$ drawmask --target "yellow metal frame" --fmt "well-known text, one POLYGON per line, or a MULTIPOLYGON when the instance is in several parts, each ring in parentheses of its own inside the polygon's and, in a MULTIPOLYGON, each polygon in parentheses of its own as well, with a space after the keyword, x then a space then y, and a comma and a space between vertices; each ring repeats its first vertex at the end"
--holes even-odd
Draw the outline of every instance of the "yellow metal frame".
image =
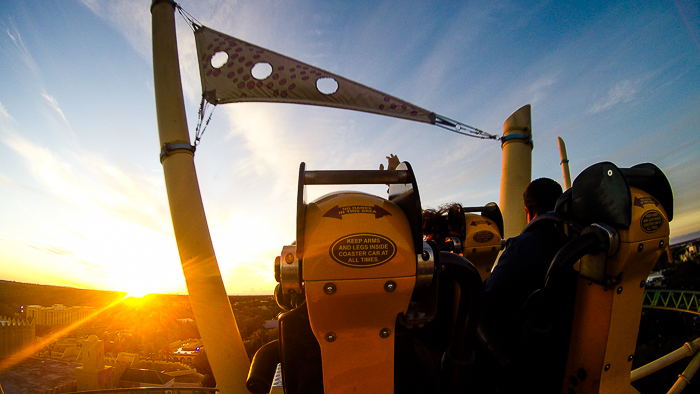
POLYGON ((493 221, 481 215, 470 213, 465 213, 465 238, 462 244, 463 250, 462 255, 474 265, 483 281, 489 277, 493 266, 501 250, 501 245, 502 239, 497 224, 493 221))
POLYGON ((359 392, 391 393, 394 389, 394 366, 395 328, 397 316, 407 311, 416 280, 416 258, 411 230, 406 216, 400 208, 391 202, 372 195, 356 192, 331 194, 309 204, 306 211, 304 239, 303 274, 308 312, 312 330, 320 346, 322 359, 324 391, 328 393, 359 392), (337 261, 341 256, 334 256, 339 251, 333 246, 346 239, 352 240, 344 249, 358 259, 370 259, 364 267, 345 264, 337 261), (347 213, 340 218, 326 213, 339 210, 347 213), (374 206, 383 210, 381 217, 372 213, 374 206), (381 254, 375 263, 371 258, 381 254), (387 260, 381 256, 393 256, 387 260))
MULTIPOLYGON (((582 278, 578 280, 575 313, 563 390, 572 390, 585 393, 630 393, 630 373, 638 332, 644 293, 645 279, 668 243, 669 227, 666 213, 660 204, 632 205, 632 218, 630 228, 619 231, 620 244, 616 253, 607 260, 607 277, 621 279, 610 288, 589 282, 582 278), (644 215, 655 210, 663 216, 660 226, 651 232, 645 232, 642 223, 644 215)), ((655 201, 650 195, 636 188, 630 188, 633 202, 635 198, 655 201)))

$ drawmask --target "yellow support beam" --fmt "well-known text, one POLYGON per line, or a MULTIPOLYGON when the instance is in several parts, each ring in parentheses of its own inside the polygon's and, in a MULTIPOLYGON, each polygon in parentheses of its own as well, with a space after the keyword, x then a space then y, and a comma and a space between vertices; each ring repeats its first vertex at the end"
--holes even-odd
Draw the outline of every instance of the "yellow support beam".
POLYGON ((531 108, 529 104, 522 107, 512 114, 504 123, 504 133, 502 139, 502 148, 503 152, 500 201, 499 205, 503 215, 504 223, 504 239, 518 235, 527 223, 527 219, 522 196, 531 179, 531 160, 533 146, 532 139, 531 108))
POLYGON ((680 348, 658 359, 632 371, 630 377, 631 382, 633 382, 647 376, 668 366, 684 358, 693 356, 700 348, 700 337, 692 342, 686 343, 680 348))
POLYGON ((557 137, 559 147, 561 162, 563 176, 564 186, 565 184, 564 190, 568 190, 571 186, 571 180, 569 166, 569 162, 566 149, 565 143, 561 137, 557 137))
POLYGON ((161 157, 175 235, 183 271, 194 316, 200 332, 214 376, 221 393, 248 393, 245 384, 249 367, 249 362, 219 270, 207 224, 195 169, 193 149, 191 148, 184 106, 177 48, 174 12, 175 3, 167 0, 154 0, 151 8, 152 20, 154 83, 158 126, 161 145, 163 149, 161 157))

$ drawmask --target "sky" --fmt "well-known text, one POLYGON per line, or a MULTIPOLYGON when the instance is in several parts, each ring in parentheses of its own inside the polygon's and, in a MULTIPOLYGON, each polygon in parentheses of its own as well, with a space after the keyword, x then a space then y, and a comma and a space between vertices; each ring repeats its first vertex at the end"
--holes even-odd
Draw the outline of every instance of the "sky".
MULTIPOLYGON (((557 136, 566 141, 572 177, 594 163, 608 160, 623 168, 648 161, 659 166, 670 180, 675 198, 671 243, 700 235, 700 7, 696 1, 356 1, 184 0, 178 4, 206 26, 361 83, 493 134, 502 134, 503 122, 522 105, 531 104, 534 142, 532 176, 562 180, 557 136)), ((4 0, 0 8, 0 280, 123 291, 133 294, 187 292, 172 229, 159 150, 152 74, 150 0, 73 1, 4 0)), ((288 104, 240 103, 217 106, 196 153, 195 164, 216 255, 228 294, 271 294, 274 288, 273 262, 283 246, 294 241, 296 192, 299 163, 305 162, 308 170, 377 169, 391 152, 413 165, 424 208, 455 201, 471 207, 499 200, 502 152, 499 142, 464 137, 427 124, 344 110, 288 104)), ((190 135, 194 133, 201 93, 193 34, 183 18, 176 14, 180 64, 190 135)), ((328 192, 330 187, 309 187, 309 201, 328 192)), ((365 187, 361 189, 384 196, 386 187, 365 187)))

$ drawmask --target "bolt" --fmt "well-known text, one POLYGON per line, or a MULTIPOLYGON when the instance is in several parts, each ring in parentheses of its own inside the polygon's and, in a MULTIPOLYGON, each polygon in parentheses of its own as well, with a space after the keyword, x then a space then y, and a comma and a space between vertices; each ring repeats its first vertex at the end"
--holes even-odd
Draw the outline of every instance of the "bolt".
POLYGON ((631 362, 633 359, 633 355, 631 355, 628 357, 628 361, 631 362))
POLYGON ((427 250, 423 250, 425 251, 422 251, 421 256, 423 261, 428 261, 430 258, 429 252, 427 250))
POLYGON ((294 262, 294 255, 292 253, 288 253, 285 257, 285 262, 288 264, 290 264, 294 262))
POLYGON ((336 339, 336 334, 332 332, 330 332, 325 335, 325 337, 326 341, 330 342, 334 342, 336 339))
POLYGON ((617 289, 617 294, 621 294, 623 290, 622 286, 619 286, 617 289))
POLYGON ((336 291, 336 285, 332 283, 328 283, 324 285, 324 292, 329 295, 334 294, 336 291))
POLYGON ((659 243, 659 247, 661 250, 664 246, 664 241, 662 240, 661 239, 659 243))
POLYGON ((611 365, 609 364, 608 363, 605 367, 605 371, 608 371, 610 369, 611 365))
POLYGON ((389 337, 391 332, 390 331, 388 328, 384 328, 380 330, 379 335, 382 338, 387 338, 389 337))
POLYGON ((395 282, 390 280, 386 282, 384 286, 385 291, 389 292, 393 292, 396 288, 397 286, 395 282))
POLYGON ((640 243, 638 246, 638 252, 641 252, 643 249, 643 244, 640 243))
POLYGON ((574 376, 570 376, 569 379, 572 385, 572 386, 576 387, 578 384, 578 379, 575 377, 574 376))

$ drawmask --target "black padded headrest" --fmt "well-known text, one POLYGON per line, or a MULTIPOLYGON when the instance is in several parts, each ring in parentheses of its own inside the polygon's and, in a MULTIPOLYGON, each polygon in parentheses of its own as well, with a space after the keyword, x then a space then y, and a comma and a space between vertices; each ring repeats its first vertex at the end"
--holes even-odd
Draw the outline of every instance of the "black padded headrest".
POLYGON ((574 181, 571 190, 572 195, 571 206, 572 219, 584 226, 594 223, 605 223, 615 228, 628 228, 631 222, 631 196, 627 180, 618 167, 610 162, 602 162, 593 165, 584 170, 574 181))

